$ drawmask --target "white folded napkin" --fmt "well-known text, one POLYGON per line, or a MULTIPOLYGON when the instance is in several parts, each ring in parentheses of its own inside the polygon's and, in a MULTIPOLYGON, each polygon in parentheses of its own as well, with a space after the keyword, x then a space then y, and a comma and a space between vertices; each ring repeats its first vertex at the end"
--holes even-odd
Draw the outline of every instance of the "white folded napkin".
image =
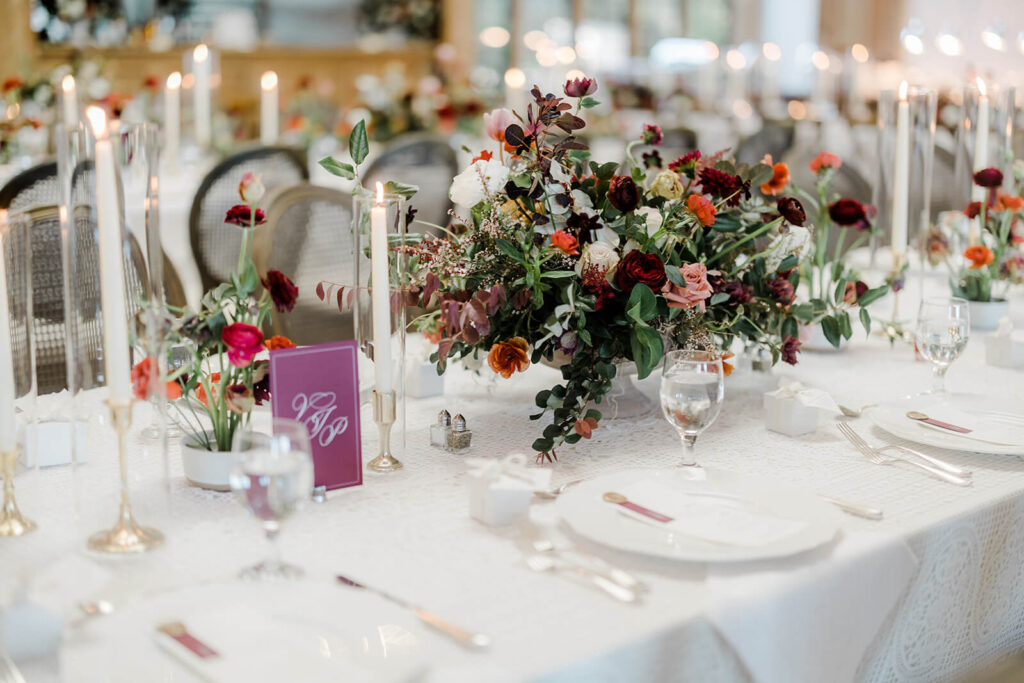
POLYGON ((932 419, 971 430, 971 433, 962 433, 933 425, 923 421, 917 421, 922 427, 946 434, 971 440, 1000 445, 1024 447, 1024 425, 1018 426, 1002 423, 993 419, 969 413, 950 404, 942 403, 927 408, 924 412, 932 419))
POLYGON ((807 526, 807 521, 781 518, 757 507, 752 503, 730 494, 719 494, 712 490, 688 492, 673 488, 655 480, 643 479, 625 487, 620 492, 631 502, 653 511, 674 518, 669 522, 660 522, 620 505, 619 510, 628 517, 691 537, 719 544, 739 546, 759 546, 779 540, 798 532, 807 526))

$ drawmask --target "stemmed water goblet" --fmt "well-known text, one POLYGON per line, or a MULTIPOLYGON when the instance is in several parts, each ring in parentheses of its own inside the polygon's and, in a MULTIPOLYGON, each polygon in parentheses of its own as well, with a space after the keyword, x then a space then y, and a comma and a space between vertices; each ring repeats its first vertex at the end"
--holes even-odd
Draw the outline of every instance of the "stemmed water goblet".
POLYGON ((932 389, 924 393, 937 394, 946 394, 945 374, 951 363, 960 356, 967 344, 969 336, 969 309, 967 300, 953 297, 925 298, 920 304, 915 331, 915 341, 918 352, 927 360, 932 363, 933 377, 932 389))
POLYGON ((306 426, 293 420, 274 418, 271 435, 264 434, 245 427, 239 429, 233 440, 230 485, 238 501, 260 521, 273 552, 269 558, 240 572, 242 578, 256 579, 269 578, 297 578, 303 575, 301 568, 282 562, 276 541, 283 521, 310 497, 314 480, 314 473, 308 434, 306 426))
POLYGON ((677 350, 666 354, 660 390, 660 400, 664 416, 678 432, 683 442, 682 466, 697 466, 695 440, 718 416, 724 396, 724 372, 720 354, 706 351, 690 350, 677 350))

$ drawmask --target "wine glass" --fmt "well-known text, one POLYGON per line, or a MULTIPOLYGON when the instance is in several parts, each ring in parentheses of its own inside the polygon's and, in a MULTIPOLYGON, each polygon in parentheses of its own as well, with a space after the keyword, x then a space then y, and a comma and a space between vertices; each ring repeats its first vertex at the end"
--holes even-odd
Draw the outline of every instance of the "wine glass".
POLYGON ((695 440, 718 416, 724 396, 724 373, 720 354, 695 350, 677 350, 666 354, 660 389, 660 400, 664 415, 669 422, 676 429, 683 441, 683 466, 697 466, 695 440))
POLYGON ((310 497, 314 479, 314 474, 308 435, 305 425, 293 420, 274 418, 271 436, 241 427, 233 439, 230 485, 238 501, 261 522, 272 552, 269 558, 240 572, 242 578, 256 579, 267 578, 299 578, 303 573, 301 568, 282 562, 276 541, 282 522, 310 497))
POLYGON ((932 363, 933 377, 932 389, 924 393, 946 394, 945 374, 950 364, 960 356, 967 344, 969 335, 969 313, 968 302, 961 298, 949 297, 925 298, 920 304, 915 332, 915 340, 918 351, 923 357, 932 363))

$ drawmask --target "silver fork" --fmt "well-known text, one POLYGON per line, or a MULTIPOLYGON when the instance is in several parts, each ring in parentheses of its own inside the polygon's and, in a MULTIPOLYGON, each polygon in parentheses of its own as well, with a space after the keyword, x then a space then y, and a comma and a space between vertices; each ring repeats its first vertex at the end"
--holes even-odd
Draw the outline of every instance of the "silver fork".
POLYGON ((896 462, 904 462, 926 471, 943 480, 956 485, 965 486, 970 486, 972 482, 970 478, 956 475, 924 462, 887 456, 872 447, 846 423, 836 422, 837 428, 842 435, 870 461, 876 464, 890 464, 896 462))

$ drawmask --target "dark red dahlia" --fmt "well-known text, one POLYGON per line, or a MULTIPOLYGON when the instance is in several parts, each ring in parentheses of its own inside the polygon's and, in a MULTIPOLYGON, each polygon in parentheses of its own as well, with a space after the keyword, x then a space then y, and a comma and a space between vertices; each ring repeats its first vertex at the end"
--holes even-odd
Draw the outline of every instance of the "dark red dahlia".
POLYGON ((700 182, 704 193, 724 199, 729 206, 737 206, 742 198, 750 198, 749 183, 743 181, 737 176, 732 175, 712 167, 706 167, 700 171, 700 182))

